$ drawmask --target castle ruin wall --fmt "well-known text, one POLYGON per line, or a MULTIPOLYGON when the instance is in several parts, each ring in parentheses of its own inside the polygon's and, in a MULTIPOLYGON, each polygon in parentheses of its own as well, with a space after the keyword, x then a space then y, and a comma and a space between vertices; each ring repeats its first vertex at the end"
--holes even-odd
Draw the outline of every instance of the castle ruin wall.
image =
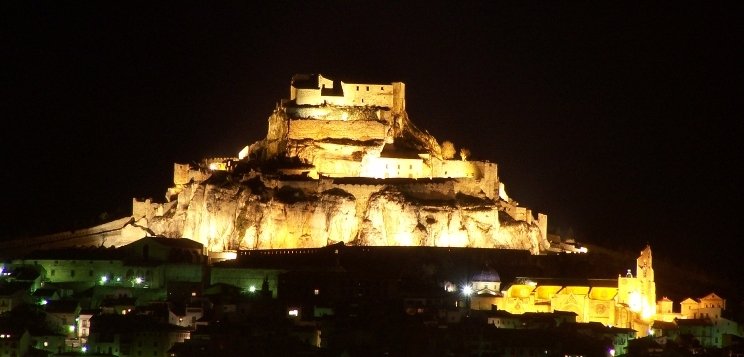
POLYGON ((382 108, 372 107, 340 107, 324 105, 325 106, 289 106, 285 108, 287 115, 291 120, 304 119, 311 119, 335 121, 383 121, 390 122, 390 111, 382 108))
POLYGON ((315 120, 299 119, 289 121, 288 139, 293 140, 300 140, 304 139, 321 140, 331 138, 357 140, 361 141, 376 140, 381 140, 385 139, 387 129, 386 125, 378 121, 335 121, 315 120))

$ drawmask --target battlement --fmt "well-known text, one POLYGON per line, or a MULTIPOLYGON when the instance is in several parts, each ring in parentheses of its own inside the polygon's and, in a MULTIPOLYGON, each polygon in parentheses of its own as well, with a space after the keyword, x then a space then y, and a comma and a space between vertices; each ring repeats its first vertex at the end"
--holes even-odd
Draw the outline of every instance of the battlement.
POLYGON ((290 88, 290 99, 298 105, 310 105, 315 106, 327 104, 341 106, 370 106, 391 108, 396 113, 405 110, 405 85, 401 82, 394 82, 389 84, 345 83, 339 80, 333 80, 326 78, 319 74, 299 74, 293 76, 290 88))

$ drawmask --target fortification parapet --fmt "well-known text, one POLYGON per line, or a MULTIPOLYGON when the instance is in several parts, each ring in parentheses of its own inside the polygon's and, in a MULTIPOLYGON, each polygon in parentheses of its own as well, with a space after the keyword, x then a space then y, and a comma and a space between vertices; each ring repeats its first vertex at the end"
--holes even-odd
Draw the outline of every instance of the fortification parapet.
POLYGON ((150 198, 140 201, 133 197, 132 214, 135 221, 145 217, 149 221, 156 216, 162 216, 168 211, 173 208, 177 201, 173 201, 164 203, 154 203, 150 198))
POLYGON ((346 83, 338 80, 334 81, 317 74, 309 75, 295 75, 290 86, 290 99, 298 105, 311 105, 315 106, 327 104, 341 106, 368 106, 392 108, 396 113, 405 109, 404 87, 403 83, 378 84, 346 83))
POLYGON ((191 169, 191 165, 187 164, 182 164, 174 163, 174 184, 178 187, 182 186, 190 182, 189 172, 191 169))

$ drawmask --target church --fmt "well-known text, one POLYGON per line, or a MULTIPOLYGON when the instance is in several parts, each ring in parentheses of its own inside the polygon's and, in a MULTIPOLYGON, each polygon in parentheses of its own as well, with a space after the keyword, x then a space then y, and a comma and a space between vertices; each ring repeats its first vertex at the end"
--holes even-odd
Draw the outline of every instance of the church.
POLYGON ((500 289, 501 281, 483 281, 488 279, 499 280, 498 274, 477 274, 472 281, 473 291, 471 298, 471 308, 477 310, 490 310, 494 306, 499 310, 503 310, 513 314, 522 314, 526 312, 543 312, 568 311, 576 313, 576 322, 598 322, 608 326, 635 329, 640 337, 646 335, 657 314, 656 304, 656 295, 651 247, 647 246, 636 260, 636 275, 632 274, 631 270, 616 279, 593 279, 518 277, 513 283, 500 289))

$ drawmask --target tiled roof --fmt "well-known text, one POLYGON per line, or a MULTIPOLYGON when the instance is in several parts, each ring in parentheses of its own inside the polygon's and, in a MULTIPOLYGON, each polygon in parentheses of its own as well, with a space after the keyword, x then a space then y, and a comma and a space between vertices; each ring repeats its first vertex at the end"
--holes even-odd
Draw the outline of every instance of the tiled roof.
POLYGON ((713 324, 711 320, 707 318, 703 318, 701 319, 675 319, 677 326, 712 326, 713 324))
POLYGON ((183 248, 194 249, 202 249, 203 245, 200 243, 190 239, 186 238, 177 238, 155 237, 149 237, 147 238, 166 246, 183 248))
POLYGON ((501 282, 500 276, 499 275, 496 271, 491 269, 492 270, 485 270, 475 274, 471 280, 473 282, 501 282))
POLYGON ((74 313, 79 307, 79 301, 75 300, 54 300, 48 302, 45 306, 44 310, 49 313, 74 313))

